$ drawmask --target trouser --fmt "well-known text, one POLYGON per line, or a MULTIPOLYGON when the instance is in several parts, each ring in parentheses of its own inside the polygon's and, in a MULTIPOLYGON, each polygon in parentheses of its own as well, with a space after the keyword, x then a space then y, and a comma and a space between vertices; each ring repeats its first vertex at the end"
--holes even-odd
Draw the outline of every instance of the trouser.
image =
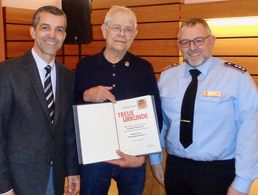
POLYGON ((47 186, 46 195, 55 195, 54 185, 53 180, 53 168, 51 165, 49 176, 48 185, 47 186))
POLYGON ((235 159, 228 160, 208 161, 197 161, 178 157, 174 156, 168 154, 166 167, 165 174, 165 187, 167 195, 226 195, 227 191, 235 176, 235 159))
POLYGON ((118 166, 102 162, 101 163, 97 163, 85 165, 81 165, 80 170, 81 183, 80 192, 81 195, 107 195, 110 185, 112 177, 117 183, 119 195, 142 195, 143 189, 144 189, 146 168, 144 163, 143 166, 136 168, 122 168, 118 166))

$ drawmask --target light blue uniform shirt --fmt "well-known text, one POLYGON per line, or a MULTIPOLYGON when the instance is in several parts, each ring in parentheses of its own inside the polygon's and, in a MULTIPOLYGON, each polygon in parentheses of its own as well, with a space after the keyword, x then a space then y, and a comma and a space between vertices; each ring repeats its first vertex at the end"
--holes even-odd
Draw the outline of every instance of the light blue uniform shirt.
MULTIPOLYGON (((162 73, 158 84, 160 92, 164 120, 161 135, 161 143, 165 146, 168 153, 179 157, 202 161, 224 160, 236 158, 236 176, 232 184, 234 188, 242 192, 247 192, 253 179, 257 177, 258 155, 258 95, 257 88, 250 75, 246 72, 242 71, 238 68, 227 66, 223 60, 219 58, 212 57, 202 65, 196 68, 202 72, 198 78, 198 86, 195 104, 193 131, 193 142, 186 150, 181 144, 179 138, 181 108, 182 100, 186 89, 191 80, 191 76, 189 72, 192 67, 184 63, 178 66, 170 68, 162 73)), ((162 159, 161 154, 155 154, 150 156, 151 164, 156 164, 161 163, 162 159)))

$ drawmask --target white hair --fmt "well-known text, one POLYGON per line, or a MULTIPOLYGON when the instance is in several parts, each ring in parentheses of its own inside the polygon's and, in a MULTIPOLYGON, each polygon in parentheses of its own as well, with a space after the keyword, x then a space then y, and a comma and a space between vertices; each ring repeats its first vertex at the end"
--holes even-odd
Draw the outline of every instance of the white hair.
POLYGON ((115 13, 125 13, 129 15, 133 20, 135 29, 137 26, 137 19, 135 13, 130 9, 126 7, 122 6, 112 6, 107 13, 104 20, 104 24, 108 24, 112 19, 112 15, 115 13))

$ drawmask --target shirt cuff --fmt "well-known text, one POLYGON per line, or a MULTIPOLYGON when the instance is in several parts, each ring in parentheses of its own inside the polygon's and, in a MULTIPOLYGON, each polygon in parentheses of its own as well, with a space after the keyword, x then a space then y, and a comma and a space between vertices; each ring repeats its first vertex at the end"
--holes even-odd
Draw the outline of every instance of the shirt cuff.
POLYGON ((12 189, 2 194, 0 194, 0 195, 4 195, 14 190, 12 189))
POLYGON ((243 179, 244 178, 240 178, 239 176, 236 176, 232 184, 231 185, 233 188, 240 192, 244 193, 248 193, 251 185, 252 181, 243 179))
POLYGON ((151 165, 160 164, 162 161, 162 153, 155 153, 157 154, 153 154, 149 155, 150 163, 151 165))

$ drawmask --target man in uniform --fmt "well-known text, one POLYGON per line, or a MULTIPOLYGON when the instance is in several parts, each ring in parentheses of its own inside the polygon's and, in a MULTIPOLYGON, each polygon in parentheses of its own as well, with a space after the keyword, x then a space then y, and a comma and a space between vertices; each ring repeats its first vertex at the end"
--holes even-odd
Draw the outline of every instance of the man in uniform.
MULTIPOLYGON (((159 94, 155 78, 151 64, 144 60, 135 56, 128 51, 137 33, 137 26, 135 14, 129 8, 118 6, 113 6, 106 15, 104 23, 101 27, 103 35, 106 41, 106 46, 101 52, 96 55, 82 59, 78 64, 76 73, 75 90, 75 104, 95 103, 109 101, 113 102, 120 100, 146 95, 154 95, 158 116, 162 124, 159 94)), ((137 157, 124 154, 121 150, 117 152, 122 158, 114 161, 97 163, 86 165, 82 165, 80 170, 81 182, 81 195, 100 195, 107 194, 112 177, 117 181, 119 194, 137 195, 141 195, 144 187, 145 179, 145 157, 141 156, 137 157)))
POLYGON ((182 64, 169 68, 162 73, 158 84, 160 92, 164 123, 161 135, 161 137, 168 153, 166 164, 165 177, 163 172, 161 155, 151 155, 151 162, 154 176, 160 183, 164 185, 168 195, 247 195, 251 184, 255 177, 257 172, 258 146, 258 116, 257 112, 258 104, 258 95, 256 86, 251 77, 245 69, 237 65, 224 61, 220 58, 212 57, 211 53, 215 42, 215 37, 211 34, 211 30, 205 20, 198 18, 192 18, 183 22, 179 31, 178 38, 178 44, 183 56, 184 60, 182 64))

